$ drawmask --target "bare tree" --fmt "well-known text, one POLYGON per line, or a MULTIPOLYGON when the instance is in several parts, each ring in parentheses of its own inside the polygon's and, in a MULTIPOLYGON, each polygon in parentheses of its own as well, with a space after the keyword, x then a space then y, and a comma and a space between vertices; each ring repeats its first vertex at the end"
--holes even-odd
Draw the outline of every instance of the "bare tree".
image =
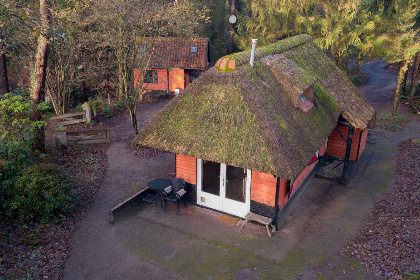
POLYGON ((39 102, 43 100, 45 96, 45 90, 46 72, 49 50, 49 34, 52 20, 51 15, 50 9, 51 5, 49 0, 40 0, 40 10, 41 26, 41 30, 38 41, 38 47, 36 56, 35 69, 35 79, 32 90, 32 98, 34 102, 39 102))
POLYGON ((50 97, 55 111, 57 115, 63 114, 65 113, 69 103, 73 86, 75 81, 75 67, 76 63, 75 59, 77 48, 73 38, 68 38, 68 37, 59 35, 52 39, 47 78, 46 85, 50 97))

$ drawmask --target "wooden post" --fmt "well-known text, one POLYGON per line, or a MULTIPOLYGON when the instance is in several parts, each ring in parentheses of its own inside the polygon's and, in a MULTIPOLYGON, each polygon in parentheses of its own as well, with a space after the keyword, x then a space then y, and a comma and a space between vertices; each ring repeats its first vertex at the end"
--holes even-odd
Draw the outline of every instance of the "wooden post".
POLYGON ((346 152, 344 161, 344 165, 342 173, 341 179, 344 183, 346 180, 346 174, 348 170, 348 166, 349 164, 351 151, 352 141, 354 130, 355 129, 353 125, 349 124, 349 132, 346 139, 347 146, 346 147, 346 152))
POLYGON ((59 147, 67 145, 67 135, 66 130, 68 129, 64 126, 59 126, 55 131, 55 141, 56 147, 59 147))
POLYGON ((108 130, 106 130, 106 143, 110 143, 110 131, 108 130))
POLYGON ((86 122, 88 125, 91 121, 91 110, 89 105, 86 101, 82 106, 82 107, 85 112, 85 116, 86 122))

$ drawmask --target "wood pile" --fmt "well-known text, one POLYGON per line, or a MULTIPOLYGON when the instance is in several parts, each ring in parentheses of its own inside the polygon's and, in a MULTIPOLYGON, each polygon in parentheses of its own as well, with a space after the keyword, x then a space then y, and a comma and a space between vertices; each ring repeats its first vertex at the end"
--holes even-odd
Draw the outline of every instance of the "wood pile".
POLYGON ((409 106, 415 110, 416 114, 420 115, 420 97, 418 96, 402 96, 402 103, 403 103, 409 106))

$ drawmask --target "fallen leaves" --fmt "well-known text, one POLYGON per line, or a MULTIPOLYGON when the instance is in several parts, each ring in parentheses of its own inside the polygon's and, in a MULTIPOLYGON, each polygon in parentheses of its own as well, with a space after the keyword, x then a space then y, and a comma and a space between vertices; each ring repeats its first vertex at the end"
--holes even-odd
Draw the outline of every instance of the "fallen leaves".
POLYGON ((404 276, 410 274, 420 274, 420 171, 420 146, 416 141, 410 140, 405 140, 399 146, 399 153, 396 159, 396 173, 392 192, 376 203, 374 208, 365 221, 356 239, 349 245, 345 249, 345 254, 349 255, 363 262, 367 267, 378 275, 385 277, 387 279, 403 279, 404 276))
POLYGON ((98 145, 96 146, 84 146, 68 147, 61 151, 55 151, 51 154, 51 158, 68 172, 71 180, 75 182, 80 200, 79 204, 74 215, 66 218, 57 224, 20 226, 10 220, 0 219, 0 279, 60 279, 63 266, 68 256, 68 246, 72 233, 76 227, 76 223, 81 220, 85 213, 88 205, 93 199, 101 181, 106 167, 106 145, 98 145))

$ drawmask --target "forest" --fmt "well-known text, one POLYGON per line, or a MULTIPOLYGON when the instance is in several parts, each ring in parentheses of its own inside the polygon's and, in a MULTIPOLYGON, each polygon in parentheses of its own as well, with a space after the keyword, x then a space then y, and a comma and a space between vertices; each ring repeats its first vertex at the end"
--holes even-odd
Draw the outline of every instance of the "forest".
MULTIPOLYGON (((48 119, 84 110, 82 105, 87 103, 90 110, 109 118, 128 113, 131 122, 130 135, 138 134, 139 104, 147 102, 148 94, 141 86, 152 56, 153 47, 143 52, 137 47, 140 39, 147 37, 209 38, 211 67, 220 57, 251 48, 251 39, 258 38, 258 47, 300 34, 309 34, 314 41, 357 86, 366 82, 369 78, 361 69, 367 61, 384 59, 391 70, 398 72, 397 86, 393 96, 393 107, 383 117, 397 122, 401 119, 399 109, 403 100, 417 100, 411 104, 418 112, 420 105, 420 1, 413 0, 212 0, 0 0, 0 220, 1 238, 10 238, 10 245, 4 245, 0 240, 0 266, 6 257, 1 251, 16 245, 12 238, 28 235, 30 240, 19 248, 30 246, 34 252, 42 234, 47 234, 52 227, 55 236, 64 236, 79 218, 69 221, 69 217, 82 216, 98 185, 96 181, 103 176, 105 165, 102 161, 105 153, 102 148, 67 149, 53 150, 47 145, 49 132, 48 119), (78 176, 89 177, 90 170, 94 170, 92 177, 83 182, 96 186, 91 190, 79 186, 78 176), (77 170, 81 166, 88 167, 85 171, 77 170), (230 23, 231 16, 235 16, 236 21, 230 23), (137 70, 141 75, 133 74, 137 70)), ((42 274, 27 253, 22 253, 0 276, 22 278, 25 274, 34 279, 41 275, 59 277, 61 270, 50 266, 42 274)), ((52 258, 57 267, 61 267, 66 258, 57 253, 52 258)), ((39 263, 46 263, 49 257, 40 253, 39 263)), ((65 248, 70 237, 61 237, 65 248)), ((94 126, 94 121, 85 126, 94 126)))

